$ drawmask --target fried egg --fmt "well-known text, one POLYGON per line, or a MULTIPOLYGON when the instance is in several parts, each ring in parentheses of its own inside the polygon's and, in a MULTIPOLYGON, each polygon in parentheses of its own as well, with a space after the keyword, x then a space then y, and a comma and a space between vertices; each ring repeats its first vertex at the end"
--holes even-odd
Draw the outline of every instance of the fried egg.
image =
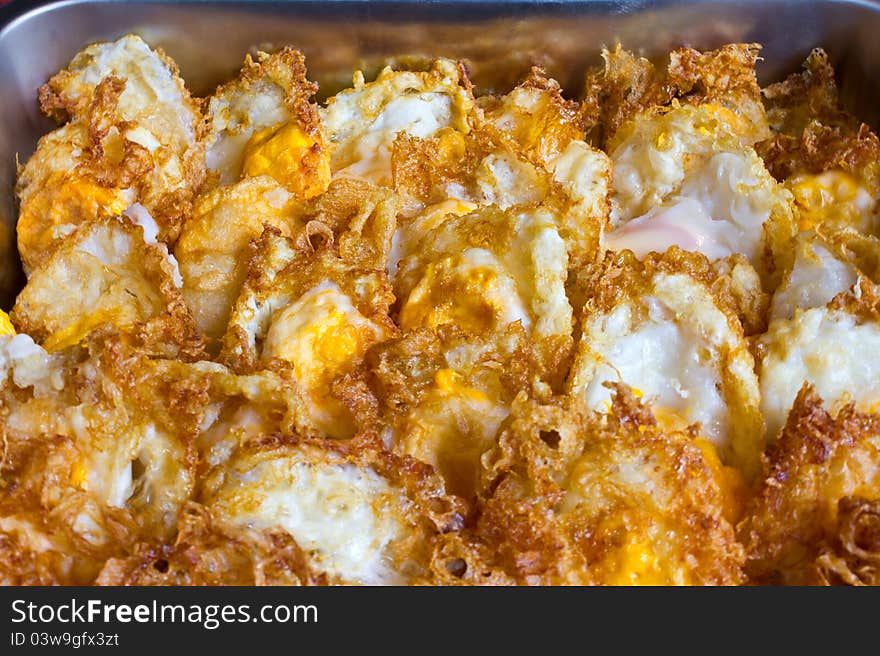
POLYGON ((717 477, 717 469, 689 435, 658 428, 631 397, 617 400, 607 422, 601 422, 576 404, 555 403, 543 404, 520 397, 513 405, 511 417, 500 433, 497 446, 484 460, 486 470, 483 480, 487 496, 474 530, 476 541, 488 543, 492 554, 489 563, 468 563, 468 570, 504 569, 519 583, 551 585, 569 584, 632 585, 691 585, 699 583, 734 583, 741 580, 742 550, 736 544, 727 508, 726 482, 717 477))
POLYGON ((262 344, 261 359, 277 358, 292 363, 295 378, 308 392, 313 403, 312 419, 325 434, 335 437, 345 436, 350 430, 345 419, 346 412, 342 404, 326 397, 327 389, 334 378, 348 369, 363 356, 369 346, 383 340, 388 331, 386 326, 378 325, 361 314, 334 282, 328 280, 318 284, 292 303, 275 311, 269 321, 269 326, 262 344))
MULTIPOLYGON (((577 103, 565 100, 556 81, 545 77, 539 69, 533 69, 529 77, 509 93, 499 98, 481 98, 487 119, 499 132, 501 138, 514 144, 513 151, 525 160, 536 164, 549 173, 551 185, 559 185, 563 192, 563 207, 559 208, 561 233, 568 246, 571 263, 579 265, 595 258, 599 235, 607 228, 611 179, 611 162, 605 153, 588 145, 584 140, 582 121, 577 103)), ((515 188, 528 185, 524 179, 508 185, 515 188)))
POLYGON ((605 383, 620 382, 628 384, 652 406, 662 424, 677 430, 699 423, 701 434, 715 445, 724 462, 741 468, 750 476, 755 474, 763 447, 758 388, 753 359, 739 323, 731 308, 714 296, 710 282, 690 274, 687 256, 675 264, 641 266, 625 259, 613 262, 607 283, 599 280, 595 297, 586 304, 582 326, 582 335, 568 381, 569 394, 584 400, 589 408, 599 411, 608 409, 612 392, 605 383))
POLYGON ((413 542, 417 536, 424 541, 426 537, 417 524, 417 508, 404 489, 382 476, 369 464, 330 449, 307 444, 291 444, 268 449, 244 450, 206 481, 205 501, 209 509, 226 523, 258 531, 281 530, 292 536, 318 569, 327 573, 332 583, 375 585, 403 584, 419 572, 417 551, 425 546, 413 542))
POLYGON ((603 242, 609 250, 631 249, 640 258, 650 252, 664 252, 674 244, 685 250, 701 252, 713 260, 735 253, 742 253, 760 270, 772 269, 772 264, 761 262, 766 252, 778 253, 794 232, 789 193, 774 180, 744 136, 747 132, 742 119, 720 106, 708 104, 696 106, 674 106, 667 111, 641 113, 622 127, 608 148, 613 164, 612 222, 614 227, 603 242))
POLYGON ((852 175, 843 171, 830 170, 819 174, 798 174, 786 180, 784 185, 792 192, 799 230, 832 229, 850 227, 867 234, 874 234, 878 226, 877 200, 861 182, 852 175))
POLYGON ((477 387, 470 386, 458 371, 448 367, 437 370, 434 385, 400 430, 400 442, 402 451, 433 466, 441 473, 450 491, 467 498, 475 494, 481 456, 493 445, 499 427, 509 413, 509 407, 499 399, 497 391, 491 396, 477 387))
POLYGON ((492 143, 487 147, 483 141, 489 137, 481 131, 472 130, 467 137, 445 128, 433 139, 408 139, 395 142, 392 172, 397 183, 395 190, 404 199, 393 240, 388 266, 389 273, 396 277, 401 261, 418 251, 421 241, 430 230, 437 228, 450 216, 461 216, 486 207, 509 209, 515 206, 538 206, 547 196, 552 184, 551 176, 514 152, 492 143), (414 171, 421 171, 425 176, 425 183, 413 184, 414 171))
POLYGON ((197 122, 193 103, 175 64, 160 51, 153 50, 139 36, 127 35, 114 42, 100 43, 89 46, 76 55, 65 70, 55 75, 41 92, 41 99, 45 104, 51 94, 52 109, 65 111, 70 118, 78 118, 84 115, 100 82, 110 75, 125 80, 125 88, 119 99, 119 110, 124 120, 149 127, 155 138, 163 137, 180 146, 192 145, 196 135, 197 122))
POLYGON ((185 386, 156 374, 142 356, 127 352, 116 342, 97 356, 90 348, 49 354, 24 335, 0 338, 0 373, 3 377, 2 400, 9 472, 23 483, 5 498, 0 513, 0 534, 14 534, 29 545, 30 554, 43 566, 43 582, 82 583, 92 579, 108 556, 122 551, 136 539, 164 539, 173 535, 181 506, 190 498, 195 482, 195 463, 192 440, 195 417, 181 405, 168 403, 168 386, 177 385, 176 392, 183 395, 185 386))
POLYGON ((373 82, 366 83, 361 72, 354 74, 353 88, 341 92, 332 97, 320 111, 321 121, 332 146, 331 168, 334 176, 343 175, 363 178, 380 185, 388 186, 391 182, 391 146, 399 133, 420 137, 430 137, 442 128, 451 127, 460 132, 469 131, 468 116, 473 107, 474 99, 455 62, 441 59, 434 62, 428 71, 397 71, 386 67, 373 82))
POLYGON ((380 403, 380 414, 387 426, 387 440, 392 449, 414 457, 433 466, 442 477, 449 492, 471 500, 477 493, 482 457, 494 445, 497 431, 509 413, 510 404, 520 388, 541 389, 535 359, 527 333, 515 324, 500 334, 489 336, 468 335, 459 328, 446 327, 436 331, 422 329, 385 342, 372 351, 368 372, 380 403))
POLYGON ((399 323, 403 329, 432 328, 450 324, 477 334, 502 330, 511 323, 518 322, 538 341, 548 365, 570 338, 572 323, 572 310, 565 293, 568 262, 565 241, 560 237, 554 215, 542 210, 504 212, 490 208, 460 217, 449 217, 439 226, 427 232, 420 242, 417 254, 403 260, 394 286, 400 301, 399 323))
POLYGON ((860 410, 870 410, 880 403, 880 392, 874 384, 880 374, 880 361, 875 354, 880 342, 880 324, 875 320, 866 320, 845 309, 821 306, 795 312, 793 319, 780 319, 772 322, 767 333, 761 340, 763 355, 760 364, 760 380, 762 396, 762 411, 767 424, 768 436, 774 439, 783 424, 798 392, 804 383, 810 383, 830 410, 835 410, 843 404, 853 402, 860 410))
POLYGON ((208 101, 207 120, 208 129, 206 162, 208 170, 216 175, 219 185, 230 185, 244 178, 267 176, 275 180, 278 185, 297 198, 310 198, 324 192, 330 180, 329 154, 315 108, 308 101, 318 87, 306 79, 305 63, 301 53, 290 48, 285 48, 273 54, 259 53, 255 60, 249 55, 238 79, 221 86, 208 101))
POLYGON ((34 271, 18 298, 12 312, 13 321, 25 332, 35 337, 51 352, 80 343, 89 333, 103 326, 112 326, 120 331, 137 333, 146 347, 169 353, 200 348, 193 321, 181 298, 177 268, 164 246, 153 242, 154 232, 145 216, 140 215, 141 224, 134 224, 126 220, 106 219, 83 226, 59 248, 46 264, 34 271))
POLYGON ((571 267, 592 260, 596 255, 600 236, 607 224, 611 164, 606 154, 585 144, 571 103, 563 100, 555 82, 533 73, 532 77, 505 96, 480 98, 484 113, 476 112, 470 118, 470 130, 465 134, 448 127, 440 130, 431 138, 418 138, 408 135, 397 140, 392 149, 392 174, 395 190, 409 202, 418 204, 415 211, 407 209, 400 218, 389 270, 394 273, 400 261, 415 248, 426 224, 436 225, 436 220, 447 214, 462 214, 465 207, 477 208, 491 206, 507 209, 517 206, 539 207, 556 215, 561 236, 565 239, 571 267), (547 133, 530 132, 534 123, 547 126, 547 133))
POLYGON ((35 153, 20 172, 17 187, 21 204, 19 247, 28 270, 45 261, 59 242, 77 225, 101 217, 120 214, 135 201, 146 207, 159 224, 161 240, 171 242, 176 238, 192 197, 204 174, 204 151, 199 138, 201 115, 197 104, 191 99, 173 63, 137 37, 126 36, 116 42, 91 45, 76 56, 67 69, 55 75, 39 92, 43 112, 71 122, 42 139, 35 153))
POLYGON ((288 239, 267 233, 262 242, 264 249, 252 263, 252 274, 236 304, 224 343, 223 357, 243 370, 280 362, 289 368, 296 383, 310 401, 306 431, 332 437, 351 437, 354 432, 353 420, 345 405, 331 393, 331 385, 336 377, 352 370, 360 361, 369 347, 391 335, 394 329, 387 313, 391 298, 386 282, 380 272, 352 269, 329 252, 314 253, 299 251, 288 239))
POLYGON ((133 191, 100 184, 81 164, 82 153, 88 147, 88 133, 84 125, 68 124, 42 137, 35 153, 19 171, 17 182, 17 192, 20 202, 20 213, 17 227, 18 247, 26 272, 44 263, 58 244, 81 224, 103 217, 121 215, 134 199, 133 191))
POLYGON ((582 140, 584 135, 580 123, 578 103, 564 100, 558 82, 547 78, 539 68, 533 68, 528 78, 508 93, 501 97, 483 96, 479 101, 487 119, 504 135, 513 140, 533 162, 547 166, 560 157, 572 142, 582 140))
POLYGON ((873 356, 872 346, 880 337, 880 326, 874 316, 861 310, 862 298, 869 305, 874 286, 847 256, 840 243, 825 241, 813 233, 802 233, 798 238, 793 263, 771 305, 772 319, 767 332, 759 342, 762 409, 768 428, 768 436, 773 440, 783 424, 798 392, 804 383, 810 383, 830 410, 851 401, 861 410, 870 409, 880 398, 872 382, 878 374, 878 361, 873 356))
POLYGON ((247 247, 250 241, 259 237, 267 225, 289 232, 295 198, 271 178, 258 175, 227 186, 217 188, 201 196, 196 202, 192 218, 186 224, 174 252, 179 264, 183 282, 182 293, 202 333, 212 338, 219 338, 225 332, 231 309, 238 295, 247 273, 247 247))
POLYGON ((794 258, 791 268, 787 271, 782 283, 773 296, 770 311, 770 319, 792 319, 798 310, 803 310, 825 306, 838 294, 852 290, 858 279, 859 272, 856 266, 845 258, 834 252, 841 247, 826 242, 815 233, 801 232, 794 245, 794 258))
POLYGON ((869 537, 875 534, 880 487, 880 416, 860 413, 851 406, 841 408, 836 417, 830 414, 813 388, 803 388, 798 395, 774 449, 768 454, 763 484, 751 503, 738 532, 747 554, 746 570, 753 581, 761 584, 786 585, 877 585, 880 581, 877 565, 877 543, 869 537))

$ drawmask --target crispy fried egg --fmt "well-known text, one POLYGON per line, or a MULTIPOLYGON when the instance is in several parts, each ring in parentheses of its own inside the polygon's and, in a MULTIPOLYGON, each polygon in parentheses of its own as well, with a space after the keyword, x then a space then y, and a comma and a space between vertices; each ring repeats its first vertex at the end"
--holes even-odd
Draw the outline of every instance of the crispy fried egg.
POLYGON ((331 385, 336 377, 351 371, 360 361, 370 346, 385 339, 393 333, 394 328, 387 314, 391 299, 386 281, 380 272, 353 268, 329 252, 314 253, 299 250, 288 239, 267 232, 262 241, 263 249, 252 264, 251 275, 236 304, 224 342, 224 357, 242 369, 273 366, 280 363, 289 368, 296 384, 311 402, 307 412, 307 430, 334 437, 351 437, 355 432, 351 416, 342 401, 331 394, 331 385))
MULTIPOLYGON (((465 533, 464 540, 477 547, 495 547, 486 569, 500 568, 517 582, 534 584, 667 585, 705 583, 734 583, 741 580, 742 549, 735 543, 729 510, 731 483, 719 476, 720 470, 689 435, 660 429, 632 397, 618 397, 608 423, 603 423, 576 402, 543 404, 521 398, 514 402, 510 419, 498 436, 498 445, 484 460, 484 510, 471 534, 465 533)), ((464 558, 479 552, 474 547, 465 551, 464 558)))
POLYGON ((614 264, 632 273, 614 276, 615 282, 598 281, 599 292, 585 307, 581 339, 568 381, 569 393, 584 400, 590 408, 601 411, 609 408, 611 393, 607 383, 623 382, 650 403, 660 422, 674 430, 699 423, 701 434, 714 444, 725 463, 740 467, 750 475, 755 473, 763 447, 758 388, 753 359, 739 323, 728 307, 714 296, 710 285, 688 273, 688 260, 685 256, 678 264, 642 266, 625 259, 614 264))
POLYGON ((760 378, 762 397, 762 409, 768 428, 768 436, 775 437, 785 420, 799 390, 805 382, 809 382, 832 411, 844 403, 854 402, 859 409, 870 410, 880 403, 880 392, 874 384, 880 374, 880 362, 876 356, 876 349, 880 344, 880 326, 876 320, 865 320, 843 308, 838 309, 822 306, 796 312, 792 319, 780 319, 772 323, 761 343, 764 354, 760 364, 760 378))
POLYGON ((873 314, 859 309, 870 305, 875 287, 841 251, 841 245, 827 242, 813 233, 802 233, 797 242, 794 261, 771 305, 771 324, 759 343, 762 408, 768 427, 768 437, 773 439, 783 425, 797 394, 804 383, 811 383, 819 397, 832 409, 853 401, 860 410, 870 409, 880 398, 872 382, 878 376, 878 363, 872 345, 880 342, 880 326, 873 314))
POLYGON ((374 81, 366 83, 361 72, 355 74, 353 88, 335 95, 320 112, 322 123, 332 145, 331 168, 334 176, 345 175, 363 178, 380 185, 389 185, 391 181, 391 146, 399 133, 420 137, 430 137, 442 128, 451 127, 462 132, 468 132, 467 116, 473 106, 473 97, 463 82, 459 68, 450 60, 436 60, 428 71, 421 72, 384 69, 374 81))
POLYGON ((768 456, 763 484, 751 503, 737 532, 747 552, 746 571, 755 582, 779 585, 877 585, 880 579, 877 567, 877 543, 870 538, 876 530, 880 483, 880 417, 872 413, 860 413, 851 406, 842 407, 835 417, 828 412, 814 389, 806 387, 799 392, 774 449, 768 456))
POLYGON ((796 210, 799 230, 808 230, 850 227, 867 234, 874 234, 878 226, 877 201, 863 184, 852 175, 842 171, 831 170, 818 174, 798 174, 786 180, 785 185, 792 193, 796 210))
POLYGON ((183 282, 182 293, 201 331, 214 339, 222 336, 227 324, 230 311, 238 295, 247 273, 247 261, 245 255, 250 240, 258 238, 266 225, 288 232, 292 214, 291 204, 295 199, 272 179, 265 176, 258 176, 215 189, 201 196, 196 202, 192 217, 185 226, 174 252, 179 264, 183 282))
POLYGON ((12 314, 14 322, 25 332, 38 338, 43 346, 52 351, 78 344, 94 330, 109 326, 121 331, 136 333, 147 348, 169 353, 200 348, 193 321, 180 296, 180 276, 175 262, 164 246, 155 242, 155 227, 144 214, 138 214, 138 224, 126 219, 103 219, 83 226, 61 246, 47 263, 35 270, 17 299, 12 314))
POLYGON ((103 217, 118 215, 135 202, 147 208, 159 225, 161 240, 170 242, 176 239, 195 191, 204 174, 204 150, 200 137, 201 112, 187 91, 172 62, 137 37, 130 35, 112 43, 94 44, 77 55, 68 68, 54 76, 40 91, 41 108, 50 116, 70 122, 42 139, 19 175, 17 189, 21 204, 18 245, 28 270, 47 260, 53 250, 79 224, 103 217))
POLYGON ((369 377, 380 401, 381 413, 389 426, 386 438, 391 448, 432 465, 442 477, 449 492, 470 499, 477 493, 482 456, 494 446, 497 432, 509 413, 510 404, 520 388, 541 390, 535 358, 528 335, 517 323, 498 335, 477 336, 449 326, 436 330, 420 329, 387 341, 375 349, 368 364, 369 377))
POLYGON ((89 350, 101 350, 93 342, 84 352, 74 349, 50 354, 24 335, 0 337, 0 374, 3 378, 4 435, 8 448, 10 473, 28 482, 3 500, 1 533, 16 535, 50 580, 70 583, 90 581, 110 554, 118 553, 135 539, 161 539, 174 534, 180 509, 193 492, 195 481, 195 462, 192 441, 195 419, 188 410, 168 403, 168 388, 179 383, 157 374, 143 357, 112 348, 93 356, 89 350), (47 526, 40 517, 53 517, 47 526))
POLYGON ((786 274, 782 283, 773 296, 770 311, 770 319, 792 319, 798 310, 804 310, 825 306, 838 294, 852 290, 858 279, 859 272, 856 266, 845 258, 835 254, 833 246, 814 233, 801 232, 796 240, 794 258, 791 268, 786 274))
POLYGON ((301 446, 281 450, 242 455, 228 463, 217 480, 208 480, 207 504, 215 513, 234 525, 245 525, 256 530, 279 529, 288 532, 332 580, 353 584, 400 584, 406 582, 406 555, 394 553, 411 530, 406 496, 370 468, 357 465, 330 451, 301 446))
POLYGON ((345 420, 345 411, 341 404, 326 397, 327 388, 336 376, 343 373, 361 358, 372 344, 382 341, 387 333, 387 327, 375 323, 359 312, 350 299, 334 282, 327 280, 310 289, 292 303, 276 310, 269 319, 269 325, 262 343, 261 359, 277 358, 292 363, 296 381, 309 393, 312 404, 312 418, 321 432, 336 437, 352 433, 345 420))
POLYGON ((683 105, 667 110, 640 114, 622 127, 609 147, 613 165, 612 223, 614 228, 605 238, 605 248, 617 251, 629 248, 640 258, 651 252, 664 252, 674 244, 684 250, 701 252, 712 260, 740 252, 759 268, 766 249, 777 252, 793 232, 789 193, 774 180, 744 135, 747 131, 739 117, 720 106, 708 104, 695 106, 683 105))
POLYGON ((216 175, 220 185, 228 185, 244 178, 267 176, 297 198, 309 198, 324 192, 330 180, 329 154, 315 109, 308 101, 318 87, 307 80, 304 59, 300 53, 290 48, 285 48, 274 54, 258 53, 256 60, 248 56, 238 79, 221 86, 208 101, 207 118, 208 127, 206 160, 208 171, 216 175))
POLYGON ((394 286, 401 301, 399 321, 403 329, 432 328, 451 324, 476 334, 503 330, 507 325, 517 322, 538 341, 548 364, 570 338, 572 323, 572 310, 565 293, 568 261, 565 243, 561 237, 554 216, 545 210, 526 211, 489 209, 458 217, 451 217, 423 237, 417 254, 403 260, 394 286))

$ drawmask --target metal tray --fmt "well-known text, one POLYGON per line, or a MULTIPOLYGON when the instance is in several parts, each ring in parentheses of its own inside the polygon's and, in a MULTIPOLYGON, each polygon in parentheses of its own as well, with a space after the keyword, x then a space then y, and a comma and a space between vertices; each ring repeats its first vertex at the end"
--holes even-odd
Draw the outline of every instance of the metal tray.
POLYGON ((192 1, 188 2, 81 0, 47 3, 17 0, 0 10, 0 307, 9 307, 22 282, 14 234, 16 211, 12 190, 16 171, 16 156, 23 162, 32 152, 37 139, 53 125, 39 114, 36 101, 38 87, 86 44, 135 32, 165 51, 177 61, 190 88, 197 94, 207 94, 217 82, 234 74, 247 50, 292 44, 305 52, 310 73, 328 95, 347 83, 354 67, 373 68, 386 57, 398 55, 441 55, 465 59, 471 66, 478 89, 509 85, 533 63, 543 64, 573 97, 579 93, 584 69, 597 61, 600 47, 618 42, 651 56, 681 45, 707 48, 734 41, 762 42, 766 60, 758 70, 764 83, 795 70, 812 47, 823 46, 837 67, 844 99, 849 109, 876 127, 880 124, 880 2, 874 1, 654 1, 593 2, 585 1, 542 2, 463 0, 438 2, 341 0, 270 2, 192 1))

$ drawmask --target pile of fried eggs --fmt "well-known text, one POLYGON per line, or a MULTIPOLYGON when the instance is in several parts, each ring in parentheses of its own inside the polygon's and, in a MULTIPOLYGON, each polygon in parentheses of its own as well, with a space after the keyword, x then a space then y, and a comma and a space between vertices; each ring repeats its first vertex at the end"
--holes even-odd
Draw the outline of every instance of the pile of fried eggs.
MULTIPOLYGON (((84 49, 40 90, 41 109, 59 123, 18 171, 18 247, 28 280, 8 316, 0 313, 0 421, 5 446, 0 472, 0 580, 13 583, 678 584, 746 582, 766 530, 758 528, 775 471, 772 456, 781 432, 800 436, 788 414, 809 395, 815 412, 862 417, 869 442, 880 403, 880 246, 875 136, 839 108, 823 53, 812 54, 804 72, 762 91, 754 76, 759 47, 737 43, 711 52, 674 50, 664 70, 619 49, 604 53, 605 67, 589 73, 583 102, 572 101, 537 67, 509 94, 475 96, 465 65, 442 58, 405 69, 384 68, 373 81, 356 72, 351 87, 317 105, 301 53, 291 49, 248 56, 240 75, 205 99, 191 98, 172 60, 134 35, 84 49)), ((838 484, 805 494, 832 527, 842 498, 880 499, 880 440, 838 484)), ((797 557, 822 559, 829 532, 817 531, 797 557)), ((794 568, 790 549, 782 560, 763 569, 794 568)))

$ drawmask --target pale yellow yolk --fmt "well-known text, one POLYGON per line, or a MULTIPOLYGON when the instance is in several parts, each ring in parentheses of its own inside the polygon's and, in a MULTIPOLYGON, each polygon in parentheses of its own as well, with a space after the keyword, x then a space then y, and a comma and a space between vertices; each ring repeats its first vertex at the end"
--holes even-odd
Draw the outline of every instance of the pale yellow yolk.
POLYGON ((292 364, 295 378, 312 400, 310 415, 321 431, 332 437, 350 437, 353 429, 350 416, 343 405, 331 395, 330 387, 334 379, 355 364, 373 343, 383 338, 384 330, 360 313, 348 297, 334 283, 323 283, 304 294, 299 300, 275 313, 262 348, 261 357, 284 359, 292 364))
POLYGON ((465 158, 467 150, 466 136, 453 127, 446 127, 439 130, 434 136, 438 144, 437 157, 441 162, 457 162, 465 158))
POLYGON ((400 315, 401 327, 405 329, 424 327, 435 329, 442 325, 451 324, 468 331, 480 333, 490 329, 494 323, 498 299, 492 298, 495 294, 486 294, 492 287, 497 275, 493 270, 481 268, 468 270, 462 278, 457 276, 449 280, 444 280, 444 271, 432 263, 428 268, 426 277, 438 283, 429 286, 430 292, 423 299, 414 293, 400 315))
MULTIPOLYGON (((747 130, 747 126, 744 120, 729 109, 717 104, 706 104, 699 107, 709 114, 711 118, 695 121, 694 129, 704 136, 712 136, 718 132, 718 123, 725 124, 733 133, 744 134, 747 130)), ((655 147, 659 150, 665 150, 672 147, 674 143, 666 131, 660 131, 655 140, 655 147)))
POLYGON ((679 412, 661 405, 652 405, 651 410, 659 426, 665 430, 670 431, 676 431, 685 429, 688 425, 687 421, 679 412))
POLYGON ((0 336, 7 335, 15 335, 15 329, 7 313, 1 310, 0 311, 0 336))
MULTIPOLYGON (((705 438, 697 438, 694 442, 702 451, 704 459, 712 474, 720 491, 724 516, 730 523, 736 523, 742 515, 748 494, 748 487, 740 471, 732 467, 727 466, 722 463, 715 446, 711 441, 705 438)), ((659 405, 650 407, 660 429, 668 431, 684 431, 688 426, 687 420, 674 410, 659 405)), ((639 399, 642 395, 641 390, 634 388, 633 393, 639 399)), ((646 428, 639 425, 639 431, 644 432, 646 428)))
POLYGON ((452 198, 440 202, 427 207, 425 211, 418 219, 418 226, 419 232, 423 234, 439 226, 450 216, 460 217, 470 213, 477 209, 478 205, 475 203, 452 198))
POLYGON ((832 171, 817 175, 807 174, 795 176, 785 183, 794 196, 795 204, 799 211, 799 222, 798 226, 800 230, 813 230, 825 223, 841 224, 863 229, 863 224, 874 204, 870 195, 854 177, 842 171, 832 171))
POLYGON ((265 129, 254 134, 245 148, 242 177, 253 177, 263 175, 270 176, 292 193, 303 199, 314 197, 324 192, 329 185, 331 176, 329 153, 322 145, 320 137, 307 134, 298 126, 292 123, 265 129))
POLYGON ((488 394, 463 382, 461 374, 448 367, 437 371, 435 375, 435 387, 410 418, 401 436, 406 453, 432 465, 442 476, 450 492, 469 499, 475 495, 480 474, 480 458, 493 442, 498 427, 507 415, 507 409, 499 403, 490 399, 488 394))
MULTIPOLYGON (((602 557, 595 565, 595 573, 600 583, 617 586, 630 585, 666 585, 670 583, 668 575, 650 540, 648 532, 629 525, 621 514, 614 513, 603 516, 593 535, 602 536, 620 536, 620 538, 607 544, 602 557)), ((577 517, 583 491, 589 489, 592 484, 587 482, 595 477, 594 463, 589 459, 581 459, 575 465, 570 475, 569 481, 570 497, 560 506, 564 517, 570 513, 577 517)))
MULTIPOLYGON (((749 130, 745 120, 730 109, 714 103, 703 105, 704 109, 709 111, 718 122, 725 124, 734 132, 738 134, 743 134, 749 130)), ((717 130, 717 126, 699 122, 694 125, 698 131, 707 136, 712 134, 717 130)))

